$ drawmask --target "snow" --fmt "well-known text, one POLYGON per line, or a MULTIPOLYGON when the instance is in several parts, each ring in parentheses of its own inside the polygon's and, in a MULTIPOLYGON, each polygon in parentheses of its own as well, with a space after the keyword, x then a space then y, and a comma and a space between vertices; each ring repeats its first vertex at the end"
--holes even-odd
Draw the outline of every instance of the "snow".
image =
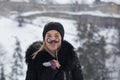
POLYGON ((33 11, 35 12, 31 11, 33 12, 26 12, 21 15, 23 16, 27 16, 36 14, 45 13, 42 11, 33 11))
MULTIPOLYGON (((108 66, 110 71, 111 71, 110 76, 113 77, 117 78, 118 77, 119 78, 120 72, 119 74, 120 70, 120 64, 119 60, 120 62, 120 57, 116 55, 112 55, 114 56, 111 56, 111 58, 107 59, 106 64, 107 68, 108 66)), ((118 79, 118 80, 119 80, 120 79, 118 79)))
MULTIPOLYGON (((2 44, 6 52, 6 58, 7 56, 6 60, 4 60, 6 64, 4 66, 6 70, 5 71, 6 74, 9 74, 11 70, 10 71, 11 62, 13 61, 12 56, 14 52, 15 46, 16 48, 15 42, 16 44, 16 40, 15 37, 17 37, 21 43, 22 52, 22 56, 26 55, 25 54, 25 51, 29 44, 30 45, 33 41, 37 40, 38 36, 36 36, 36 34, 40 34, 41 29, 30 25, 26 25, 26 26, 22 28, 17 26, 17 23, 16 22, 11 20, 7 18, 1 18, 0 21, 0 27, 1 25, 0 30, 0 34, 1 38, 0 40, 0 44, 2 44)), ((24 68, 26 68, 25 66, 24 68)))
POLYGON ((48 13, 46 12, 50 13, 49 12, 53 13, 57 13, 55 12, 59 13, 57 12, 62 13, 74 15, 89 15, 96 16, 105 17, 109 17, 120 18, 120 14, 110 13, 105 13, 98 10, 96 11, 83 11, 77 12, 73 12, 63 11, 65 12, 61 11, 38 11, 30 12, 26 12, 21 15, 25 16, 29 16, 43 13, 48 13))
POLYGON ((105 37, 107 43, 110 43, 117 44, 118 40, 118 34, 116 29, 112 28, 108 29, 103 29, 105 30, 102 29, 99 33, 103 36, 105 37))
POLYGON ((70 0, 53 0, 56 1, 58 3, 63 4, 70 3, 70 0))
POLYGON ((103 17, 111 17, 120 18, 120 14, 110 13, 104 13, 100 11, 81 11, 79 12, 75 12, 77 13, 73 12, 72 12, 68 14, 79 15, 90 15, 103 17))
MULTIPOLYGON (((98 33, 100 33, 100 35, 104 36, 107 43, 106 48, 105 46, 106 51, 108 54, 109 58, 106 59, 106 67, 108 67, 109 71, 111 71, 109 74, 109 76, 115 78, 119 77, 120 72, 119 74, 120 70, 120 61, 119 63, 120 59, 120 56, 116 55, 115 53, 119 51, 115 48, 117 47, 110 44, 117 44, 118 40, 119 40, 117 36, 118 36, 117 30, 113 28, 108 28, 110 29, 103 29, 105 30, 101 29, 102 30, 98 33)), ((115 80, 117 79, 112 79, 115 80)))

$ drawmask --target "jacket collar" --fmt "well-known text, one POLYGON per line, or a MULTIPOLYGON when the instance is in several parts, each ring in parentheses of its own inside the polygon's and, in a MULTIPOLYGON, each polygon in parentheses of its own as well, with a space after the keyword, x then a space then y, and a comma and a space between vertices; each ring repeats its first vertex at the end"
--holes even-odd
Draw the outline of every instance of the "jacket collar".
MULTIPOLYGON (((37 41, 35 42, 31 45, 29 46, 26 52, 26 57, 25 55, 26 59, 27 64, 28 63, 32 61, 31 56, 31 55, 41 47, 42 42, 41 41, 37 41)), ((68 42, 69 41, 63 40, 62 43, 60 50, 60 53, 65 55, 66 54, 70 53, 71 51, 72 50, 75 48, 68 42)), ((70 55, 71 55, 72 54, 70 54, 70 55)))
POLYGON ((73 50, 74 48, 72 44, 65 40, 62 42, 62 43, 61 47, 65 49, 73 50))

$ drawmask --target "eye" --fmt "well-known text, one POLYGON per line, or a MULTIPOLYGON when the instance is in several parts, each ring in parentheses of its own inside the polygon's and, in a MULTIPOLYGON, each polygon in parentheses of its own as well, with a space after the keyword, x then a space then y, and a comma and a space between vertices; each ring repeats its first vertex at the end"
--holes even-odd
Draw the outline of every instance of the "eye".
POLYGON ((47 35, 46 37, 51 37, 51 35, 47 35))
POLYGON ((55 38, 58 38, 59 36, 60 35, 55 35, 55 38))

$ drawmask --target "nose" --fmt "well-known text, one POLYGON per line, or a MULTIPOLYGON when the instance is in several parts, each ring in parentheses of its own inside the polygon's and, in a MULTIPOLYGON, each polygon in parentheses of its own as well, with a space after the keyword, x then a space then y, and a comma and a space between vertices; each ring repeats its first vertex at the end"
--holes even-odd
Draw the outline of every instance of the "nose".
POLYGON ((52 42, 50 41, 55 41, 56 40, 55 37, 49 37, 51 38, 47 38, 47 42, 50 43, 52 42))
POLYGON ((54 37, 49 38, 52 40, 56 40, 56 38, 54 37))

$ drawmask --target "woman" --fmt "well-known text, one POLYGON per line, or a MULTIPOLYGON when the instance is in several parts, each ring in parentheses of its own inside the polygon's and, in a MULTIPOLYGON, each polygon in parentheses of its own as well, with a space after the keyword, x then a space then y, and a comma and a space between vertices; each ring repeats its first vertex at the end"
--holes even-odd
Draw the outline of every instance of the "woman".
POLYGON ((78 59, 74 50, 73 46, 68 42, 63 39, 64 37, 64 30, 63 25, 57 22, 51 22, 47 24, 46 24, 43 31, 43 42, 36 42, 34 43, 27 49, 26 54, 26 62, 28 66, 27 72, 26 75, 26 79, 24 80, 83 80, 83 77, 79 60, 78 59))

